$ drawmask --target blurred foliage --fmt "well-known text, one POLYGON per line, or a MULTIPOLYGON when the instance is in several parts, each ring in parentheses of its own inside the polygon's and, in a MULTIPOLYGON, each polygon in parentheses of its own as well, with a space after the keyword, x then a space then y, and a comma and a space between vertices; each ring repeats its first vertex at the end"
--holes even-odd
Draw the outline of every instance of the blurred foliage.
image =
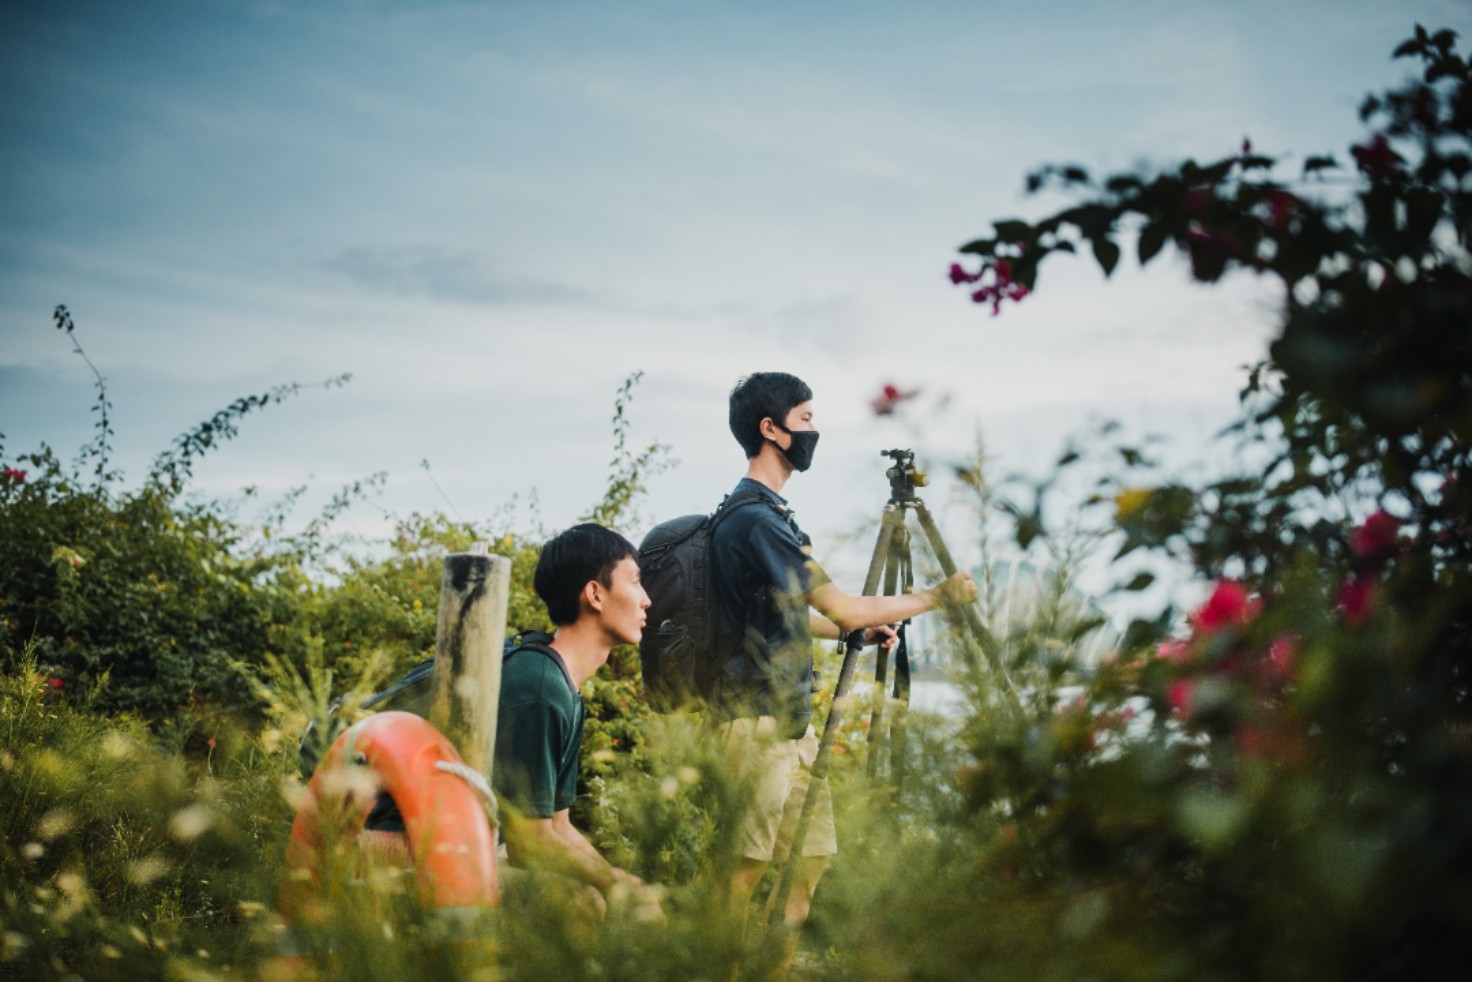
MULTIPOLYGON (((1249 146, 1220 161, 1095 180, 1079 166, 1044 168, 1029 183, 1075 193, 1079 203, 1039 222, 1005 221, 961 251, 982 264, 952 269, 955 282, 981 284, 972 299, 999 307, 996 283, 1020 285, 1001 300, 1025 301, 1049 256, 1088 249, 1107 275, 1131 242, 1142 265, 1171 246, 1204 283, 1238 271, 1274 277, 1283 285, 1283 319, 1268 360, 1250 372, 1233 438, 1271 452, 1261 471, 1197 486, 1149 483, 1148 463, 1136 448, 1120 447, 1121 467, 1098 482, 1090 505, 1112 515, 1120 554, 1153 552, 1181 559, 1215 586, 1182 626, 1172 612, 1131 625, 1120 657, 1093 676, 1080 697, 1047 719, 1005 713, 981 692, 967 735, 975 759, 958 776, 974 814, 1000 823, 981 868, 1000 877, 1034 930, 1009 938, 1003 964, 1055 966, 1058 977, 1442 977, 1463 972, 1472 925, 1472 719, 1466 688, 1472 668, 1472 470, 1472 188, 1472 83, 1452 32, 1418 30, 1395 54, 1420 61, 1421 77, 1362 106, 1371 134, 1348 154, 1351 177, 1334 157, 1309 157, 1298 181, 1275 178, 1277 163, 1249 146)), ((1000 935, 955 939, 983 958, 1002 950, 1000 935)))

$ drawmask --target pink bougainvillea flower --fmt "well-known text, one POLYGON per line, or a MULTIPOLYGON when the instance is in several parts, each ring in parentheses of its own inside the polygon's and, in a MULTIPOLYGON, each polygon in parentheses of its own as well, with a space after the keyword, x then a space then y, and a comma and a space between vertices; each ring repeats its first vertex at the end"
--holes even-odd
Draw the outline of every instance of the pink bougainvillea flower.
POLYGON ((1402 171, 1404 160, 1391 146, 1385 134, 1379 132, 1366 144, 1351 147, 1351 152, 1360 171, 1372 178, 1386 178, 1398 176, 1402 171))
POLYGON ((1358 625, 1364 622, 1371 614, 1378 598, 1378 587, 1373 578, 1351 574, 1340 588, 1338 596, 1338 607, 1348 622, 1353 625, 1358 625))
POLYGON ((905 391, 892 384, 885 384, 879 393, 871 401, 871 407, 874 413, 881 416, 893 414, 902 402, 914 398, 920 394, 920 389, 905 391))
POLYGON ((1191 658, 1191 649, 1187 641, 1180 640, 1170 640, 1159 645, 1156 654, 1157 658, 1171 663, 1182 664, 1188 662, 1191 658))
POLYGON ((1168 685, 1166 693, 1167 701, 1174 713, 1184 717, 1190 715, 1193 706, 1195 682, 1188 679, 1176 679, 1168 685))
POLYGON ((982 267, 976 274, 968 273, 958 264, 953 264, 950 271, 950 277, 953 284, 980 284, 971 294, 972 301, 979 304, 991 304, 993 316, 999 314, 1003 301, 1017 302, 1027 297, 1031 291, 1026 286, 1013 280, 1012 265, 1008 259, 997 259, 982 267), (991 276, 991 282, 981 283, 989 272, 991 276))
POLYGON ((1393 551, 1397 543, 1400 524, 1396 518, 1381 509, 1368 517, 1362 524, 1351 531, 1349 538, 1349 545, 1355 556, 1364 559, 1382 557, 1393 551))
POLYGON ((1241 752, 1248 756, 1259 758, 1268 757, 1269 745, 1269 739, 1266 733, 1258 727, 1247 725, 1243 725, 1236 734, 1238 747, 1241 752))
POLYGON ((1280 680, 1291 677, 1297 665, 1299 644, 1296 639, 1290 636, 1281 636, 1273 641, 1268 652, 1266 666, 1273 677, 1280 680))
POLYGON ((1285 190, 1276 190, 1267 197, 1268 213, 1268 223, 1275 229, 1286 229, 1299 209, 1299 201, 1295 196, 1285 190))
POLYGON ((1218 582, 1211 595, 1192 617, 1192 622, 1196 629, 1204 633, 1211 633, 1222 629, 1242 627, 1249 623, 1256 615, 1259 605, 1249 594, 1245 586, 1235 581, 1223 580, 1218 582))
POLYGON ((1293 765, 1302 761, 1305 755, 1305 749, 1301 736, 1293 727, 1283 725, 1281 721, 1270 721, 1264 725, 1243 725, 1236 734, 1237 747, 1244 755, 1282 765, 1293 765))
POLYGON ((5 468, 3 471, 3 478, 10 479, 19 482, 25 482, 28 471, 11 468, 5 468))
POLYGON ((958 263, 953 263, 950 268, 949 275, 951 281, 953 285, 958 285, 964 283, 973 283, 979 281, 983 274, 984 270, 976 273, 969 273, 958 263))

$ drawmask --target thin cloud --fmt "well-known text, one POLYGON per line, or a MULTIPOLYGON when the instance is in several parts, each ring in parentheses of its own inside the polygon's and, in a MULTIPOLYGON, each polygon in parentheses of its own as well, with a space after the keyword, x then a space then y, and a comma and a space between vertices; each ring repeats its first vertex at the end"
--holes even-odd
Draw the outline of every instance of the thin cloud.
POLYGON ((619 306, 603 295, 570 284, 502 273, 477 252, 449 250, 433 246, 387 247, 358 247, 347 248, 322 264, 322 269, 357 286, 398 294, 424 296, 481 305, 548 305, 611 308, 619 306))

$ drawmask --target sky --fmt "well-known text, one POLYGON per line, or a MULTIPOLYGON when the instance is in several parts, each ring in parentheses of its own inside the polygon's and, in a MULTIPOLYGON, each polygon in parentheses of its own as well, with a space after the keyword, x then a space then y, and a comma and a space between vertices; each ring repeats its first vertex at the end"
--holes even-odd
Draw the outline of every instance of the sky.
MULTIPOLYGON (((811 383, 821 439, 814 467, 785 490, 840 584, 862 574, 864 523, 876 523, 888 491, 881 449, 912 446, 938 475, 983 436, 997 474, 1043 474, 1067 443, 1104 417, 1169 439, 1167 459, 1182 472, 1233 465, 1208 437, 1232 418, 1245 365, 1262 358, 1274 325, 1274 295, 1249 279, 1202 288, 1168 257, 1141 271, 1127 259, 1108 282, 1086 261, 1051 261, 1031 298, 995 318, 946 279, 956 248, 1008 216, 1039 217, 1061 201, 1023 195, 1025 173, 1046 162, 1077 162, 1099 172, 1229 155, 1249 138, 1256 151, 1294 162, 1362 139, 1355 108, 1366 93, 1400 82, 1410 69, 1388 54, 1415 26, 1472 28, 1468 0, 1122 0, 1116 3, 600 2, 30 2, 11 0, 0 7, 0 425, 6 461, 48 443, 68 458, 91 437, 94 377, 50 318, 65 303, 112 402, 116 463, 134 485, 173 438, 240 395, 352 373, 348 386, 302 393, 245 419, 240 436, 199 463, 194 490, 225 498, 253 485, 267 499, 306 484, 300 520, 346 483, 385 471, 381 493, 347 520, 360 535, 386 535, 393 516, 441 509, 475 521, 518 507, 507 521, 554 531, 572 523, 600 497, 610 457, 613 397, 630 373, 643 372, 629 408, 633 443, 664 442, 677 465, 653 479, 632 538, 657 520, 712 508, 745 468, 724 421, 729 388, 748 371, 788 370, 811 383), (896 419, 875 417, 869 402, 885 383, 922 391, 896 419)), ((958 555, 972 555, 971 529, 943 480, 927 492, 958 555)))

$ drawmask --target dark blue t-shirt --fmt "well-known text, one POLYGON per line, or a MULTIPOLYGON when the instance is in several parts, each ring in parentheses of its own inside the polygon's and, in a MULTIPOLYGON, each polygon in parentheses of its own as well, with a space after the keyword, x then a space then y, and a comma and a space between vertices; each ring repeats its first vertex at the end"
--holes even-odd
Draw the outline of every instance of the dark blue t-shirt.
POLYGON ((727 719, 771 714, 786 722, 796 736, 804 731, 810 720, 813 683, 812 645, 806 594, 829 579, 811 556, 808 542, 795 526, 785 499, 757 481, 744 477, 730 496, 759 494, 770 502, 745 505, 721 520, 712 538, 719 631, 724 664, 714 701, 719 714, 727 719))

